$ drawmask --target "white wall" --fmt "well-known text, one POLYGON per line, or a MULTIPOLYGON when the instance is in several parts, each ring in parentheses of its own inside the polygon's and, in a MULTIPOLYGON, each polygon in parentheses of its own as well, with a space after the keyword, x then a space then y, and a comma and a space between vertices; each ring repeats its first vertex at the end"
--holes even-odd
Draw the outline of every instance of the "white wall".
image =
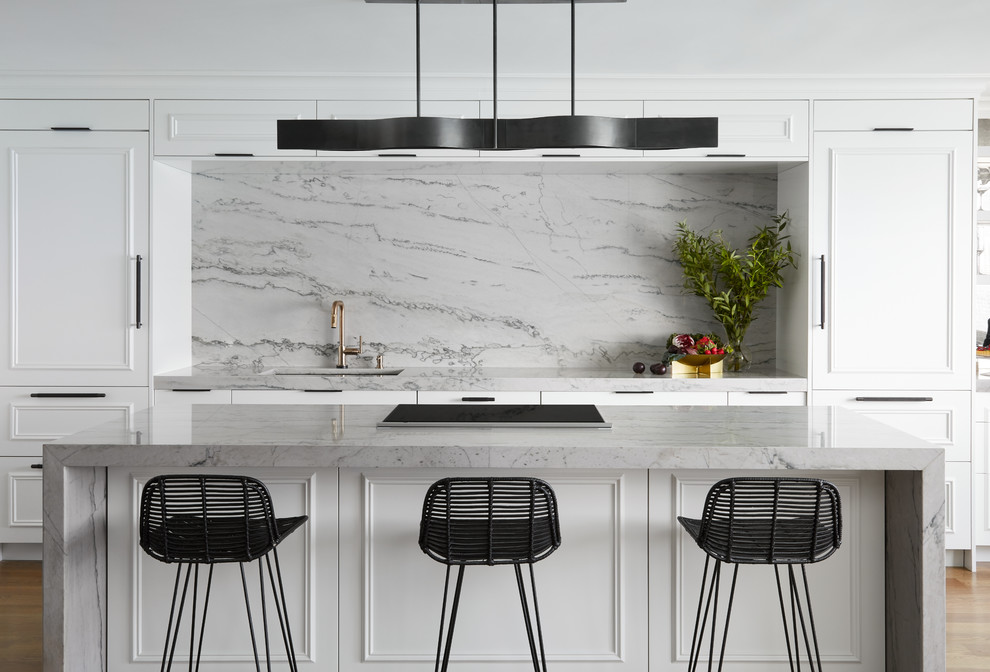
MULTIPOLYGON (((913 75, 990 73, 985 37, 990 26, 990 2, 983 0, 709 0, 701 3, 665 0, 629 0, 622 4, 578 5, 578 70, 590 74, 715 75, 913 75)), ((386 72, 413 71, 413 6, 343 0, 0 0, 0 71, 71 70, 145 72, 149 71, 386 72)), ((479 73, 491 71, 490 5, 423 5, 423 73, 479 73)), ((560 74, 568 70, 568 5, 500 6, 500 71, 560 74)))

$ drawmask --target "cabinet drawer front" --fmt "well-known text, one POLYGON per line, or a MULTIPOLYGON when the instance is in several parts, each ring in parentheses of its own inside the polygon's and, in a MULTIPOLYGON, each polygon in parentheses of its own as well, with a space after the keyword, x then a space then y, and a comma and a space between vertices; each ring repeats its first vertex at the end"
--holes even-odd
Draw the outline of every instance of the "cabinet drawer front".
POLYGON ((148 392, 146 388, 0 388, 0 426, 2 430, 0 437, 0 455, 41 455, 42 444, 98 424, 123 418, 128 425, 135 411, 145 409, 148 404, 148 392))
POLYGON ((377 405, 416 404, 416 391, 377 391, 349 390, 343 391, 323 390, 315 391, 293 390, 231 390, 231 401, 235 404, 312 404, 316 405, 359 404, 377 405))
POLYGON ((900 430, 944 448, 946 461, 968 462, 970 458, 971 423, 970 396, 969 392, 864 390, 850 391, 829 391, 814 391, 813 396, 814 405, 831 405, 849 408, 900 430))
POLYGON ((820 100, 814 102, 814 131, 871 131, 878 129, 951 130, 973 130, 973 101, 965 99, 946 100, 820 100))
POLYGON ((539 405, 541 401, 540 391, 501 391, 497 392, 481 391, 418 391, 417 396, 419 404, 506 404, 539 405))
POLYGON ((786 391, 780 392, 751 391, 747 392, 728 392, 728 405, 733 406, 804 406, 807 402, 807 392, 790 392, 786 391))
POLYGON ((644 116, 687 117, 716 116, 718 120, 719 147, 660 151, 646 150, 646 156, 692 155, 697 156, 722 155, 808 157, 809 141, 808 102, 782 100, 778 101, 645 101, 644 116))
POLYGON ((167 156, 212 156, 226 154, 264 156, 315 156, 315 150, 277 150, 277 119, 314 119, 316 111, 316 101, 209 101, 165 100, 155 102, 155 154, 167 156))
POLYGON ((231 390, 197 390, 155 390, 155 406, 188 406, 200 404, 231 404, 231 390))
POLYGON ((32 467, 40 463, 40 458, 0 457, 0 543, 40 543, 42 539, 42 469, 32 467))
POLYGON ((88 128, 92 130, 136 130, 145 131, 149 129, 149 104, 147 100, 0 100, 0 130, 48 130, 52 128, 88 128))
POLYGON ((571 392, 543 391, 542 396, 542 404, 593 404, 603 406, 619 405, 638 406, 663 406, 704 405, 725 406, 727 402, 727 394, 723 392, 670 392, 630 390, 630 391, 596 392, 571 392))

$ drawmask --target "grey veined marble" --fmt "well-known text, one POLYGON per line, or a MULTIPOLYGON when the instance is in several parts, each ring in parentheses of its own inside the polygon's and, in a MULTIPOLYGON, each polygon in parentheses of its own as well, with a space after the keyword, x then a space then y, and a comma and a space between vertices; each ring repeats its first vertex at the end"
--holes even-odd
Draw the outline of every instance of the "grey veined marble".
MULTIPOLYGON (((327 322, 331 303, 338 298, 346 305, 345 326, 348 346, 363 334, 367 356, 384 353, 389 366, 503 367, 528 366, 608 368, 638 360, 657 362, 670 332, 721 331, 702 299, 682 294, 682 274, 671 249, 676 223, 683 219, 696 228, 720 228, 737 245, 776 214, 776 176, 771 174, 504 174, 488 175, 444 174, 313 174, 286 164, 282 172, 266 174, 193 175, 193 363, 312 366, 335 362, 337 335, 327 322)), ((757 363, 773 364, 775 312, 768 304, 751 327, 747 339, 757 363)))

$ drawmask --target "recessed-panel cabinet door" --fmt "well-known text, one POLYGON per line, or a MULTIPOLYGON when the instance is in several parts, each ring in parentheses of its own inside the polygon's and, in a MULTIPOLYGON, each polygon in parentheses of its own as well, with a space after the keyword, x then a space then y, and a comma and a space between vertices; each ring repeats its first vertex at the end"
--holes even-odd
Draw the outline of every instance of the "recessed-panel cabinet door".
POLYGON ((815 139, 813 254, 800 263, 812 265, 815 288, 813 319, 813 387, 821 389, 968 389, 972 373, 970 260, 972 213, 972 134, 968 132, 864 132, 855 133, 817 133, 815 139))
POLYGON ((0 133, 0 221, 3 225, 0 247, 3 271, 0 275, 0 341, 3 347, 3 383, 19 385, 146 385, 148 380, 147 300, 146 295, 148 227, 148 134, 143 132, 64 132, 42 131, 0 133))

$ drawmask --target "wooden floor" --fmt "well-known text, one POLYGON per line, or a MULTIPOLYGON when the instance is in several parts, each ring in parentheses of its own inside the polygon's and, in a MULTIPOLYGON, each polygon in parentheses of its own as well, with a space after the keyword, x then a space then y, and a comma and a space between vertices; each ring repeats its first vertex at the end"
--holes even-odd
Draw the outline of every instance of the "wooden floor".
MULTIPOLYGON (((0 561, 0 669, 4 672, 42 672, 42 614, 41 563, 28 561, 0 561)), ((987 672, 990 668, 990 563, 981 563, 976 574, 957 568, 948 568, 946 585, 947 607, 947 672, 987 672)))

